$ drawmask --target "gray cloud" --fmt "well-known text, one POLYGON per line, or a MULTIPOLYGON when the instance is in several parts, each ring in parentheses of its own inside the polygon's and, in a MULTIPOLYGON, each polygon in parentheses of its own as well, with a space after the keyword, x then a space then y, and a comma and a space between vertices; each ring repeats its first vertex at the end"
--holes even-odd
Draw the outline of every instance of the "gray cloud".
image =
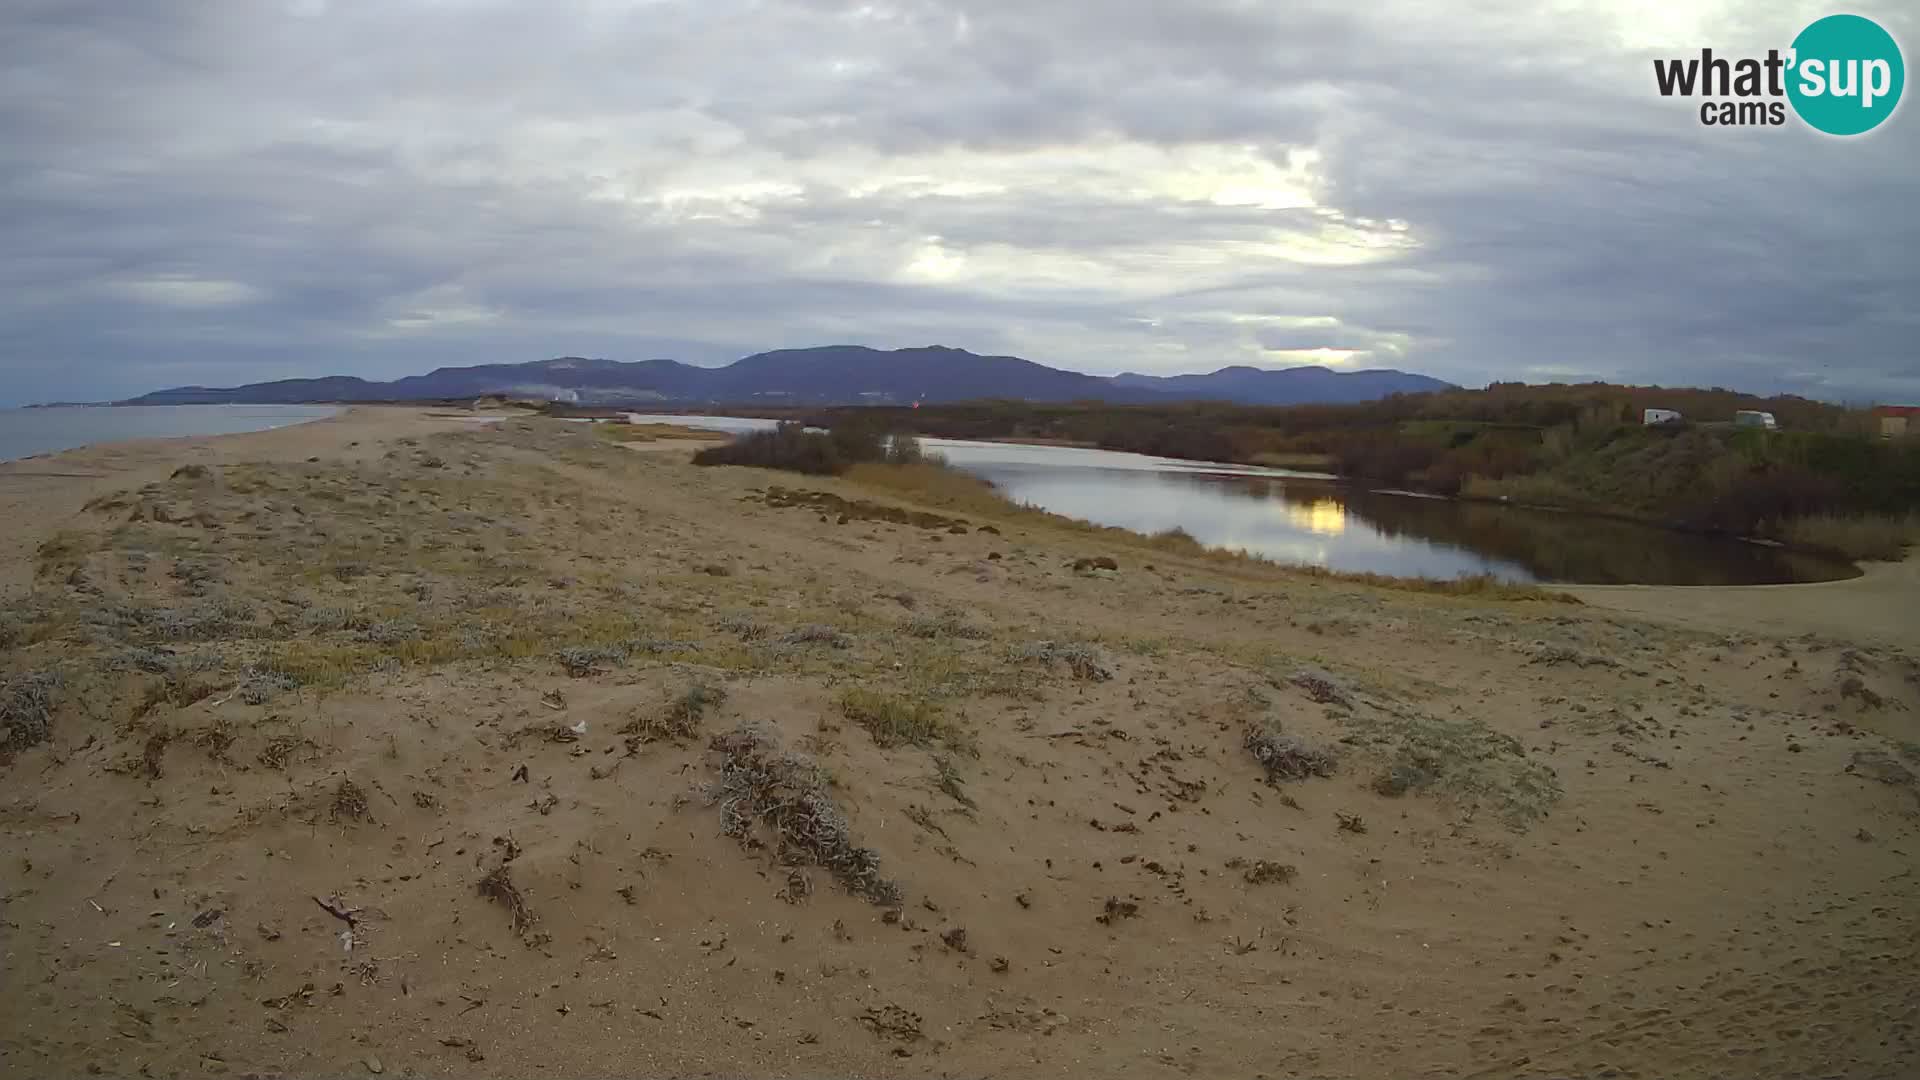
MULTIPOLYGON (((1113 0, 686 1, 214 0, 196 4, 0 0, 0 403, 338 371, 384 378, 446 364, 532 359, 565 353, 717 363, 763 348, 846 341, 892 346, 941 342, 1097 372, 1206 370, 1229 363, 1398 366, 1470 383, 1578 375, 1845 396, 1919 398, 1920 217, 1909 206, 1920 133, 1911 106, 1870 137, 1830 140, 1799 127, 1716 130, 1652 91, 1651 56, 1780 46, 1821 10, 1796 2, 1643 9, 1638 21, 1575 5, 1548 21, 1493 9, 1467 14, 1406 0, 1373 5, 1113 0)), ((1912 14, 1867 10, 1906 41, 1920 40, 1912 14)))

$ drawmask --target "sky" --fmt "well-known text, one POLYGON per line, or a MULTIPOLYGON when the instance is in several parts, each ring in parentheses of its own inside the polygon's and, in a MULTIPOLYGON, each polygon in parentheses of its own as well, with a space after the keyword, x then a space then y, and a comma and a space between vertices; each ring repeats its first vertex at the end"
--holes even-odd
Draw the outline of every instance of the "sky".
MULTIPOLYGON (((334 374, 387 379, 443 366, 577 355, 719 364, 765 349, 827 344, 947 345, 1099 374, 1200 372, 1231 364, 1403 368, 1459 382, 1586 380, 1715 385, 1843 400, 1920 400, 1920 107, 1909 101, 1874 133, 1843 140, 1804 127, 1703 127, 1694 102, 1656 94, 1653 57, 1763 54, 1833 8, 1787 0, 1474 0, 1470 2, 1177 0, 0 0, 0 403, 121 398, 161 387, 334 374)), ((1875 18, 1917 55, 1920 5, 1878 0, 1847 9, 1875 18)))

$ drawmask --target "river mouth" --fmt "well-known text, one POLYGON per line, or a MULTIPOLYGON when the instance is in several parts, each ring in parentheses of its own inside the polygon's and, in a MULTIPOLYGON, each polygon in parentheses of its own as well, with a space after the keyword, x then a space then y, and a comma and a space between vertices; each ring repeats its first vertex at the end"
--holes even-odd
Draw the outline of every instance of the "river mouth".
MULTIPOLYGON (((1204 545, 1337 572, 1443 579, 1482 575, 1517 583, 1567 584, 1738 585, 1806 583, 1856 577, 1860 571, 1848 562, 1729 538, 1693 534, 1630 521, 1370 489, 1323 474, 1186 461, 1088 448, 922 438, 923 447, 944 456, 950 465, 984 478, 1015 502, 1090 522, 1151 534, 1179 528, 1204 545)), ((771 421, 727 417, 635 416, 639 422, 672 422, 739 433, 773 425, 771 421)))

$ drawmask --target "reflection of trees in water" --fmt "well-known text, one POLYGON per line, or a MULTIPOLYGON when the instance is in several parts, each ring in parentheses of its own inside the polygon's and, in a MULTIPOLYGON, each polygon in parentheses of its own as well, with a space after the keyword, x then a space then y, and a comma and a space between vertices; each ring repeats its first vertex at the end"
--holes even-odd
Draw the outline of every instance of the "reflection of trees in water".
POLYGON ((1542 579, 1584 583, 1711 584, 1759 584, 1830 579, 1847 574, 1846 568, 1830 561, 1726 539, 1712 538, 1595 517, 1535 511, 1494 505, 1379 494, 1337 485, 1236 478, 1218 484, 1248 497, 1280 500, 1293 505, 1308 505, 1333 500, 1352 516, 1389 539, 1408 539, 1453 546, 1522 565, 1542 579))

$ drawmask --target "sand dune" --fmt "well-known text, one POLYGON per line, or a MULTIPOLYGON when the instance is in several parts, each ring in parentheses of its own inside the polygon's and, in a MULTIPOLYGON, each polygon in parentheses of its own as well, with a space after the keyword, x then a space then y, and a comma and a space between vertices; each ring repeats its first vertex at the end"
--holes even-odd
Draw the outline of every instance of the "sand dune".
POLYGON ((6 735, 0 1070, 12 1075, 473 1075, 1540 1077, 1911 1076, 1920 1054, 1920 663, 1897 597, 1913 595, 1912 564, 1836 585, 1745 590, 1582 590, 1586 605, 1493 602, 1362 587, 1160 551, 1019 519, 819 512, 816 492, 892 505, 842 481, 689 465, 685 443, 636 453, 577 425, 518 420, 482 427, 402 409, 356 409, 327 421, 258 434, 98 448, 0 469, 0 676, 6 735), (1072 569, 1090 555, 1112 558, 1118 572, 1072 569))

